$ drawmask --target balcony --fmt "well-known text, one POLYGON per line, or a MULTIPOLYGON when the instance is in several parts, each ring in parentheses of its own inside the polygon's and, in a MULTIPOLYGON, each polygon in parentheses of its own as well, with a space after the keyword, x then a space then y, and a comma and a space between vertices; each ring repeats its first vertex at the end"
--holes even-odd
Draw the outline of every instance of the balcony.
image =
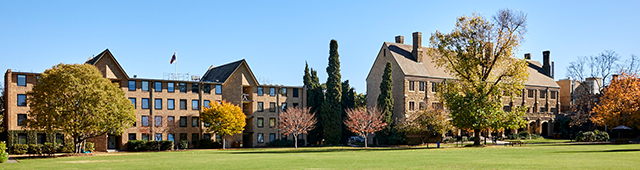
POLYGON ((243 93, 242 95, 242 99, 243 103, 248 103, 253 102, 253 101, 250 94, 243 93))

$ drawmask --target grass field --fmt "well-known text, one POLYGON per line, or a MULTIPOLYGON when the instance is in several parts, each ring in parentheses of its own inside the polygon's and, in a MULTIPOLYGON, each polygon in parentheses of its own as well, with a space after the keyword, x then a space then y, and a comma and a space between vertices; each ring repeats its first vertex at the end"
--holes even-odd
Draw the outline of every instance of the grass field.
POLYGON ((640 145, 636 144, 620 145, 578 145, 556 144, 539 144, 522 147, 509 147, 499 146, 479 148, 452 148, 426 149, 421 147, 415 148, 377 148, 369 149, 342 147, 312 148, 302 148, 297 150, 284 148, 230 150, 197 150, 162 152, 123 153, 103 154, 97 156, 79 157, 69 157, 38 159, 19 159, 20 163, 6 164, 0 164, 0 169, 151 169, 566 169, 637 169, 640 165, 640 145))

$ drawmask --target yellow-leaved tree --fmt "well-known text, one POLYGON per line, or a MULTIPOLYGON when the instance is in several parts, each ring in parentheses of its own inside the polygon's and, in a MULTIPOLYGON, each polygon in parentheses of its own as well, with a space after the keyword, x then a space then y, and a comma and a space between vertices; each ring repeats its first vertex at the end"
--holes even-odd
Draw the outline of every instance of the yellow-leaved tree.
POLYGON ((230 103, 224 100, 220 103, 216 102, 211 102, 208 107, 210 108, 204 107, 201 113, 201 118, 204 123, 209 125, 206 130, 209 132, 213 132, 222 136, 223 142, 223 150, 225 147, 225 135, 229 135, 238 134, 242 133, 246 124, 246 115, 242 111, 240 107, 230 103))
POLYGON ((609 86, 604 89, 604 94, 600 99, 601 102, 591 111, 595 116, 590 118, 594 123, 611 128, 617 126, 623 125, 633 127, 640 128, 640 105, 638 105, 640 102, 640 80, 638 75, 634 73, 623 73, 617 78, 613 78, 609 86))

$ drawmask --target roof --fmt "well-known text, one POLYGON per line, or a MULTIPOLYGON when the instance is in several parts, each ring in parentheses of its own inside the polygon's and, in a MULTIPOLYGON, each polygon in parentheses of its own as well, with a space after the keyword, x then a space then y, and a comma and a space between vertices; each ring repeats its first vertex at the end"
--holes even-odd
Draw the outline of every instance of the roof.
MULTIPOLYGON (((411 52, 414 46, 407 44, 385 42, 384 44, 388 49, 400 67, 403 73, 408 76, 416 76, 449 79, 453 79, 453 77, 442 68, 438 68, 435 63, 431 62, 432 58, 427 52, 427 47, 423 47, 423 60, 426 61, 419 64, 411 52)), ((525 85, 534 86, 559 87, 552 77, 547 76, 547 75, 539 61, 529 60, 529 78, 525 81, 525 85)))
POLYGON ((224 83, 241 65, 241 64, 247 62, 243 59, 237 61, 222 65, 216 67, 212 66, 211 66, 208 70, 202 77, 201 81, 215 82, 224 83))
POLYGON ((95 65, 100 58, 103 58, 101 57, 105 55, 104 54, 110 50, 107 49, 103 51, 97 55, 92 58, 91 58, 84 63, 88 64, 95 65))
POLYGON ((110 49, 106 49, 100 53, 92 58, 89 59, 84 63, 94 65, 101 59, 105 56, 110 56, 118 67, 119 70, 123 73, 125 77, 129 78, 129 77, 122 67, 109 50, 110 49))

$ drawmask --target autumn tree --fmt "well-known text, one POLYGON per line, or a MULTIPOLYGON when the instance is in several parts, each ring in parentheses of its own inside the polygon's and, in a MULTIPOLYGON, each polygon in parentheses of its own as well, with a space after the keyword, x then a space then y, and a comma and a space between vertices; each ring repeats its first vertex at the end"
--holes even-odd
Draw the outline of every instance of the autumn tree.
POLYGON ((410 133, 414 133, 420 135, 422 143, 427 143, 427 148, 429 137, 433 134, 443 134, 452 129, 452 127, 443 109, 429 107, 423 110, 420 110, 414 113, 409 115, 402 125, 402 129, 403 129, 410 133))
MULTIPOLYGON (((475 136, 474 145, 480 145, 480 131, 488 128, 495 124, 498 118, 510 114, 523 114, 516 112, 503 112, 501 100, 503 96, 513 97, 520 94, 528 75, 526 60, 515 58, 514 55, 523 40, 523 36, 526 32, 526 15, 521 12, 517 12, 507 9, 499 11, 490 21, 476 14, 469 16, 462 16, 457 19, 456 26, 452 32, 447 34, 437 31, 430 37, 430 47, 427 51, 433 58, 433 62, 452 76, 456 80, 445 81, 443 88, 437 94, 442 103, 449 109, 453 125, 462 129, 473 129, 475 136)), ((523 118, 519 117, 513 124, 521 124, 523 118)))
POLYGON ((604 93, 600 100, 601 101, 592 111, 598 113, 589 119, 594 123, 608 127, 613 127, 621 125, 630 126, 635 126, 636 128, 640 128, 640 105, 637 104, 640 103, 640 77, 635 73, 623 73, 616 79, 613 79, 609 85, 605 88, 604 93))
POLYGON ((225 147, 225 136, 228 135, 241 134, 246 124, 246 115, 242 111, 240 107, 224 100, 220 103, 216 102, 210 102, 208 108, 204 107, 200 114, 202 122, 210 125, 205 129, 209 132, 213 132, 222 136, 223 142, 223 150, 225 147))
POLYGON ((317 119, 316 119, 314 114, 309 112, 309 108, 291 108, 286 111, 281 113, 278 117, 279 121, 279 128, 283 133, 285 135, 292 135, 294 139, 294 145, 297 150, 298 147, 298 136, 303 134, 307 134, 311 130, 315 128, 315 124, 317 123, 317 119))
POLYGON ((383 118, 379 111, 375 108, 367 109, 360 107, 361 108, 347 109, 346 111, 348 119, 344 120, 344 124, 347 126, 350 131, 357 134, 365 139, 365 148, 369 146, 367 141, 369 135, 381 130, 384 129, 387 124, 383 120, 383 118))
POLYGON ((34 130, 55 131, 59 131, 65 134, 73 137, 73 141, 75 145, 75 152, 80 153, 82 146, 81 144, 87 139, 103 135, 108 133, 117 134, 122 134, 126 128, 132 125, 135 121, 135 112, 134 107, 129 100, 125 97, 125 93, 120 86, 103 77, 102 73, 94 66, 86 64, 59 64, 45 71, 37 80, 33 87, 32 91, 27 92, 27 102, 30 108, 27 124, 28 127, 34 130))
POLYGON ((323 136, 327 144, 334 145, 339 145, 342 133, 342 117, 341 117, 343 110, 341 104, 342 93, 341 81, 340 66, 338 50, 338 45, 336 40, 330 40, 330 52, 328 65, 326 69, 328 75, 326 85, 325 99, 322 105, 322 110, 320 120, 323 130, 323 136))

